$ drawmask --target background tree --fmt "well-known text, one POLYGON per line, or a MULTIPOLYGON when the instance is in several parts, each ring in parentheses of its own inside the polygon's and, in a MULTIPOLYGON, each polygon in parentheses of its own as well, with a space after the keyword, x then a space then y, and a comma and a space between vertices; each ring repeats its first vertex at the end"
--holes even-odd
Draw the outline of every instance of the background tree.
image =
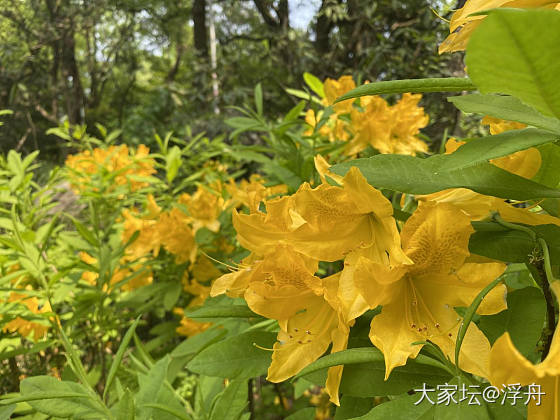
MULTIPOLYGON (((224 118, 235 112, 227 106, 239 106, 250 100, 254 86, 262 82, 266 101, 265 115, 276 116, 292 107, 296 100, 285 93, 286 87, 303 88, 302 73, 308 70, 322 79, 351 73, 360 81, 462 74, 461 55, 437 56, 437 45, 447 33, 447 24, 432 14, 431 6, 443 12, 449 9, 445 2, 424 0, 401 1, 393 0, 324 0, 306 3, 302 6, 315 14, 307 27, 302 27, 297 15, 301 2, 284 0, 208 0, 33 0, 0 0, 0 109, 11 108, 14 112, 1 134, 1 148, 42 149, 44 158, 60 156, 60 146, 55 136, 46 136, 45 131, 66 119, 73 124, 86 124, 89 130, 96 132, 95 123, 123 131, 123 140, 131 143, 150 142, 154 133, 172 130, 179 135, 184 134, 188 123, 194 131, 206 131, 211 135, 225 132, 224 118), (216 117, 211 83, 213 70, 209 61, 209 12, 214 14, 217 56, 216 72, 220 85, 219 107, 222 113, 216 117)), ((435 119, 426 132, 431 136, 440 136, 441 124, 455 118, 455 113, 438 94, 424 98, 424 104, 435 119)))

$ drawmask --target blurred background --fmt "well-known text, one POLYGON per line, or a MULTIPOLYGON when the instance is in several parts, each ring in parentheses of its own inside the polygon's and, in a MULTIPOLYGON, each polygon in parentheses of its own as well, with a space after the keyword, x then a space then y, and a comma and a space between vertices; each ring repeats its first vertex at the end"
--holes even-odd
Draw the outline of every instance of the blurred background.
MULTIPOLYGON (((86 125, 88 131, 97 133, 96 122, 111 130, 122 130, 121 141, 130 144, 153 144, 154 134, 172 131, 178 137, 203 132, 210 136, 229 132, 224 120, 239 113, 234 109, 252 101, 255 84, 262 83, 265 116, 273 119, 288 111, 300 100, 285 92, 288 88, 305 89, 302 73, 310 72, 322 80, 350 73, 358 82, 395 79, 464 75, 462 54, 437 55, 437 46, 448 34, 450 11, 462 6, 462 0, 61 0, 0 0, 0 109, 10 109, 14 113, 4 118, 6 124, 0 134, 0 152, 15 149, 23 152, 40 149, 42 159, 60 163, 64 159, 63 139, 45 132, 63 123, 86 125)), ((431 116, 430 125, 423 131, 428 137, 439 138, 444 125, 454 127, 450 134, 461 134, 459 114, 444 98, 445 94, 429 94, 420 102, 431 116)))

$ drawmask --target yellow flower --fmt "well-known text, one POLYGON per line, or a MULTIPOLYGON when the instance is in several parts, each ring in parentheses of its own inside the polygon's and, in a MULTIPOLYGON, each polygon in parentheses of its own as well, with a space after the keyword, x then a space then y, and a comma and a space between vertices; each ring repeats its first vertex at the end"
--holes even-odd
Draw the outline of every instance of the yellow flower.
POLYGON ((314 420, 327 420, 331 419, 331 404, 329 400, 329 396, 325 389, 321 387, 313 387, 311 391, 309 390, 304 391, 303 395, 309 398, 309 402, 316 407, 314 420))
POLYGON ((136 217, 137 212, 124 209, 122 213, 124 217, 124 229, 121 237, 123 243, 128 243, 135 232, 139 232, 138 236, 127 248, 126 253, 132 258, 139 258, 148 254, 152 253, 154 257, 158 256, 161 243, 160 231, 156 220, 148 220, 141 217, 136 217))
POLYGON ((194 263, 190 268, 190 272, 196 281, 206 283, 211 282, 221 276, 222 274, 214 265, 211 260, 207 257, 203 255, 199 255, 194 263))
POLYGON ((90 185, 94 175, 103 174, 103 171, 117 173, 110 182, 116 185, 128 185, 131 191, 135 191, 148 185, 146 182, 133 180, 130 176, 140 176, 147 177, 157 172, 154 168, 155 163, 153 159, 149 157, 149 149, 144 145, 139 145, 135 154, 131 153, 126 145, 110 146, 107 148, 97 148, 92 151, 87 150, 78 154, 68 156, 65 164, 70 170, 70 181, 76 193, 90 189, 90 185))
MULTIPOLYGON (((50 326, 28 320, 18 316, 18 317, 9 322, 4 325, 3 330, 5 332, 17 332, 22 336, 29 337, 33 334, 32 340, 36 342, 40 339, 46 336, 47 333, 50 326)), ((45 302, 41 308, 39 308, 39 300, 35 297, 30 297, 26 294, 11 292, 8 302, 16 302, 27 307, 27 310, 33 314, 44 314, 52 311, 49 303, 45 302)))
MULTIPOLYGON (((187 307, 192 308, 197 307, 202 305, 210 294, 211 288, 200 283, 195 279, 190 279, 187 271, 184 271, 182 281, 184 290, 193 296, 187 307)), ((212 324, 208 322, 199 322, 184 316, 184 311, 180 308, 174 308, 174 313, 181 316, 180 326, 176 330, 177 333, 189 337, 197 334, 209 328, 212 324)), ((208 273, 199 273, 199 275, 206 276, 208 273)), ((211 264, 209 260, 206 257, 205 259, 211 264)), ((216 277, 211 276, 212 279, 216 277)), ((218 270, 218 275, 220 274, 218 270)))
MULTIPOLYGON (((503 219, 509 222, 531 225, 552 224, 560 225, 560 219, 549 215, 533 212, 526 208, 516 207, 500 198, 480 194, 464 188, 456 188, 416 197, 418 200, 452 204, 460 208, 473 220, 480 220, 488 217, 492 211, 498 212, 503 219)), ((541 165, 541 159, 540 152, 535 148, 529 148, 501 158, 491 160, 491 163, 503 169, 515 174, 529 179, 536 175, 541 165)), ((454 139, 449 139, 446 145, 446 153, 451 153, 458 149, 465 142, 460 142, 454 139)), ((507 127, 507 122, 502 122, 498 124, 502 128, 507 127)))
POLYGON ((415 155, 420 152, 424 153, 428 151, 427 145, 418 138, 419 130, 426 126, 429 120, 422 107, 417 107, 422 95, 405 93, 395 105, 391 106, 382 98, 378 96, 369 98, 363 112, 357 109, 352 109, 351 116, 352 122, 351 126, 354 136, 349 142, 344 153, 351 156, 360 152, 370 145, 383 154, 393 153, 398 154, 415 155))
POLYGON ((459 51, 465 50, 469 39, 472 33, 485 17, 484 15, 470 16, 471 14, 485 10, 502 7, 509 8, 535 8, 539 7, 552 8, 556 7, 560 11, 560 6, 558 1, 542 0, 516 0, 512 1, 504 0, 468 0, 464 6, 453 14, 450 24, 450 34, 442 43, 439 48, 439 53, 459 51))
POLYGON ((192 307, 201 306, 210 294, 211 287, 204 285, 200 283, 195 279, 190 279, 187 271, 185 271, 183 275, 182 281, 183 285, 183 290, 187 292, 193 296, 193 299, 189 302, 188 307, 192 307))
MULTIPOLYGON (((327 78, 324 83, 323 88, 324 86, 325 97, 323 101, 325 105, 332 105, 337 98, 356 87, 356 85, 351 76, 347 75, 348 76, 342 76, 337 80, 327 78)), ((333 108, 336 114, 341 114, 350 113, 354 99, 349 100, 343 101, 333 105, 333 108)))
MULTIPOLYGON (((322 280, 314 275, 318 266, 318 261, 297 252, 286 244, 277 244, 260 258, 253 255, 246 259, 240 270, 223 276, 215 281, 210 295, 214 296, 223 293, 236 297, 243 296, 251 310, 265 317, 278 320, 280 328, 267 378, 270 382, 281 382, 294 375, 321 356, 332 343, 331 353, 346 349, 350 325, 343 322, 339 318, 337 310, 339 306, 336 296, 338 285, 338 274, 322 280)), ((342 372, 342 366, 329 368, 327 386, 333 402, 338 403, 338 388, 342 372)))
POLYGON ((182 317, 180 322, 180 326, 176 328, 176 333, 189 337, 191 337, 208 329, 212 324, 208 322, 198 322, 190 318, 184 316, 183 309, 179 308, 174 308, 174 313, 182 317))
POLYGON ((490 129, 490 133, 493 135, 496 135, 506 131, 520 129, 527 127, 528 125, 514 121, 503 120, 501 119, 489 116, 485 116, 480 123, 483 125, 488 125, 490 129))
POLYGON ((343 184, 343 177, 329 171, 330 165, 324 157, 320 155, 316 155, 314 158, 315 167, 320 177, 322 183, 327 184, 326 176, 332 179, 336 182, 341 185, 343 184))
POLYGON ((233 220, 240 244, 259 255, 264 255, 278 240, 290 244, 296 251, 315 259, 323 261, 336 261, 342 259, 353 250, 366 249, 371 257, 383 260, 389 255, 392 259, 403 255, 398 242, 398 234, 393 217, 393 209, 391 203, 377 190, 368 184, 357 168, 353 166, 343 179, 343 187, 323 184, 313 189, 308 183, 302 185, 294 195, 266 201, 266 213, 240 214, 234 211, 233 220))
POLYGON ((213 186, 217 188, 211 190, 207 187, 199 186, 196 191, 192 196, 188 194, 182 194, 179 198, 179 203, 186 206, 193 220, 193 228, 195 232, 201 227, 205 227, 214 232, 218 231, 221 223, 217 220, 224 207, 224 201, 221 195, 221 184, 213 186))
MULTIPOLYGON (((516 350, 508 332, 496 340, 491 350, 490 357, 490 373, 487 377, 493 385, 500 388, 504 385, 513 384, 540 386, 540 389, 533 386, 533 391, 540 391, 544 395, 529 399, 528 420, 559 420, 560 414, 560 323, 556 328, 548 355, 541 363, 534 365, 516 350)), ((558 299, 560 295, 560 281, 555 281, 550 286, 558 299)))
POLYGON ((250 176, 249 180, 243 179, 237 183, 232 179, 230 179, 228 184, 225 185, 226 190, 231 197, 228 201, 225 206, 230 207, 238 208, 244 205, 249 208, 251 212, 256 212, 261 202, 273 195, 286 194, 287 192, 287 186, 283 184, 270 187, 265 187, 263 178, 259 174, 254 174, 250 176))
MULTIPOLYGON (((409 265, 399 264, 389 267, 361 257, 355 269, 355 282, 371 308, 383 305, 382 312, 372 320, 370 335, 371 342, 384 353, 387 379, 394 367, 405 365, 408 358, 415 358, 421 349, 421 345, 411 346, 413 342, 429 340, 439 346, 450 359, 454 356, 455 340, 461 319, 453 308, 469 306, 480 290, 504 272, 505 265, 500 263, 474 263, 469 261, 468 241, 473 230, 468 217, 451 204, 422 204, 402 228, 401 237, 404 251, 413 263, 409 265)), ((463 342, 459 362, 464 370, 483 376, 487 373, 490 346, 484 335, 476 326, 471 324, 463 342)), ((505 286, 501 285, 494 289, 485 299, 478 312, 482 314, 493 314, 505 309, 505 286)))
MULTIPOLYGON (((127 282, 119 287, 125 291, 131 291, 138 288, 152 283, 153 277, 151 270, 145 270, 140 273, 141 268, 146 268, 146 264, 141 260, 129 267, 125 267, 131 258, 126 256, 120 259, 120 264, 124 267, 117 267, 113 272, 108 286, 104 285, 102 290, 106 291, 116 284, 127 278, 129 278, 127 282)), ((81 278, 92 286, 96 286, 99 276, 98 272, 86 271, 82 273, 81 278)), ((79 254, 81 260, 89 265, 96 266, 98 265, 98 260, 82 250, 79 254)))
POLYGON ((167 251, 174 255, 177 264, 181 264, 187 261, 194 261, 197 250, 194 233, 189 224, 190 218, 177 208, 173 208, 171 211, 162 213, 157 224, 158 235, 161 239, 161 243, 167 251))

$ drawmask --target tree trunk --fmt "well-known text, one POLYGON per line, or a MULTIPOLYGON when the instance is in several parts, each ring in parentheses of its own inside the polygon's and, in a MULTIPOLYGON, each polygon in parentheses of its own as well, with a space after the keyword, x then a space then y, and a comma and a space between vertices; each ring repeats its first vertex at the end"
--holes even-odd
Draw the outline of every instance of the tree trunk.
POLYGON ((206 15, 206 0, 194 0, 192 8, 192 12, 194 29, 194 44, 195 48, 200 56, 204 57, 208 57, 208 43, 207 38, 206 15))
POLYGON ((315 25, 315 32, 316 36, 315 43, 315 50, 319 55, 323 55, 329 52, 330 48, 330 33, 332 29, 334 23, 324 13, 328 0, 323 0, 318 14, 317 21, 315 25))
POLYGON ((61 42, 62 46, 62 58, 61 62, 62 68, 62 74, 66 88, 65 91, 68 119, 71 124, 79 124, 83 123, 84 111, 85 113, 84 93, 80 78, 80 74, 75 55, 75 44, 73 23, 63 31, 61 42))

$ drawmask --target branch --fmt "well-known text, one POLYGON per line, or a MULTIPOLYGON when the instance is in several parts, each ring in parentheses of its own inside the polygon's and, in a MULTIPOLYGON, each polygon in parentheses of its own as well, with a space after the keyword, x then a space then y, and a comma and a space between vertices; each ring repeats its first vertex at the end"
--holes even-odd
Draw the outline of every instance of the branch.
POLYGON ((263 19, 267 25, 272 27, 277 28, 280 26, 280 22, 273 18, 273 17, 270 13, 266 0, 254 0, 254 3, 257 9, 261 15, 263 19))

